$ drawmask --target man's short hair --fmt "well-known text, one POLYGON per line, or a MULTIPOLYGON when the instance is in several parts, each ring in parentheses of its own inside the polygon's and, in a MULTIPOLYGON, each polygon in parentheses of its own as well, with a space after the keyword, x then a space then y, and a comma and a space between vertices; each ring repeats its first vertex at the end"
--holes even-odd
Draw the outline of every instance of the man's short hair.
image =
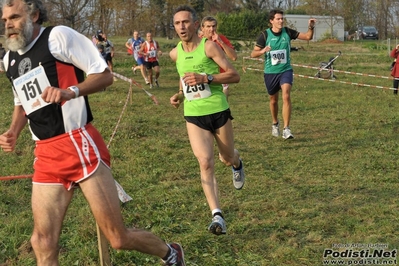
POLYGON ((207 22, 215 22, 215 26, 217 26, 217 22, 216 18, 215 18, 211 16, 207 16, 203 18, 201 22, 201 27, 203 27, 206 21, 207 22))
POLYGON ((274 19, 276 14, 279 14, 284 15, 284 12, 282 10, 276 9, 274 9, 270 11, 269 14, 269 20, 273 20, 274 19))
POLYGON ((184 11, 186 11, 190 13, 193 21, 194 21, 194 22, 198 20, 198 17, 196 13, 195 9, 190 6, 186 5, 182 5, 178 7, 175 10, 174 15, 179 12, 184 11))
MULTIPOLYGON (((39 17, 36 23, 40 25, 44 22, 48 21, 47 11, 43 4, 41 0, 20 0, 25 4, 26 8, 26 12, 31 16, 37 12, 39 13, 39 17)), ((3 0, 3 6, 13 6, 15 1, 16 0, 3 0)))

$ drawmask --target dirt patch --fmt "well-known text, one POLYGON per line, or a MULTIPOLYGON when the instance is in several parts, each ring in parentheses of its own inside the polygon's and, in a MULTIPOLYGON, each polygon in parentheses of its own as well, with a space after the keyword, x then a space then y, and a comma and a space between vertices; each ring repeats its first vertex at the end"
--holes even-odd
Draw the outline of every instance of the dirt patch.
POLYGON ((21 245, 18 249, 20 255, 25 257, 27 256, 31 256, 35 255, 33 253, 33 249, 31 245, 31 243, 30 241, 26 241, 21 244, 21 245))

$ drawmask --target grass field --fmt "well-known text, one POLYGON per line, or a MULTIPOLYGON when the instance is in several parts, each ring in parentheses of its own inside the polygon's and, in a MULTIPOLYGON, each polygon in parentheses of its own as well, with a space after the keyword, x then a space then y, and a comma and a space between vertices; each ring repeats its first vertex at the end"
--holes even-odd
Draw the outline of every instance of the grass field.
MULTIPOLYGON (((231 170, 217 160, 216 168, 222 203, 228 228, 227 235, 217 237, 205 231, 212 218, 200 185, 199 168, 188 142, 182 108, 176 110, 169 105, 169 97, 177 91, 178 78, 175 67, 167 55, 160 57, 161 69, 160 88, 151 90, 161 104, 155 105, 139 87, 133 87, 132 101, 122 113, 129 89, 128 82, 118 80, 104 92, 91 95, 90 100, 95 119, 94 123, 110 146, 114 177, 134 200, 121 205, 126 224, 150 230, 167 241, 179 241, 185 249, 187 265, 200 266, 326 265, 323 253, 325 249, 343 252, 345 244, 358 244, 350 248, 355 251, 365 249, 390 251, 399 247, 398 191, 399 123, 399 97, 392 94, 392 79, 334 72, 338 79, 334 81, 295 77, 292 92, 293 109, 291 127, 295 139, 286 141, 271 136, 271 120, 267 95, 264 88, 262 71, 242 70, 243 61, 246 67, 263 68, 257 61, 241 59, 248 56, 252 47, 248 47, 239 53, 239 58, 234 64, 241 75, 241 83, 231 85, 230 106, 234 117, 233 124, 236 143, 245 164, 246 183, 242 191, 236 191, 232 184, 231 170), (383 87, 377 88, 348 84, 354 82, 383 87), (383 248, 367 247, 375 244, 384 244, 383 248)), ((34 256, 28 242, 33 227, 30 206, 31 182, 27 179, 0 182, 0 265, 35 265, 34 256)), ((380 41, 339 43, 293 43, 304 48, 292 53, 292 63, 315 67, 342 51, 334 65, 336 70, 389 77, 390 58, 380 41)), ((64 224, 60 244, 60 265, 99 266, 95 223, 82 194, 77 190, 64 224)), ((2 176, 32 173, 33 142, 27 129, 21 135, 15 153, 9 154, 0 153, 0 170, 2 176)), ((134 252, 110 250, 112 264, 120 266, 159 265, 159 259, 134 252)), ((9 83, 2 73, 0 79, 0 133, 8 128, 11 118, 13 101, 9 83)), ((131 68, 133 60, 124 53, 124 38, 114 38, 118 51, 113 71, 134 78, 143 85, 141 77, 132 75, 131 68)), ((294 73, 313 77, 318 70, 304 67, 294 67, 294 73)), ((374 258, 395 265, 392 256, 384 259, 374 258)), ((172 44, 175 40, 159 40, 163 45, 172 44)), ((352 260, 353 265, 360 264, 359 260, 352 260)))

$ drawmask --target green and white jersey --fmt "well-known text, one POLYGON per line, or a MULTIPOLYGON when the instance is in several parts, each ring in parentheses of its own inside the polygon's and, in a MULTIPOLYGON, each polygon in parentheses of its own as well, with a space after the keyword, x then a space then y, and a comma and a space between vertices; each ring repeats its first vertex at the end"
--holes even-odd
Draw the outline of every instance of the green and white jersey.
POLYGON ((284 27, 280 35, 274 35, 270 28, 266 30, 267 36, 266 42, 266 46, 270 46, 272 50, 265 54, 265 58, 264 73, 269 74, 275 74, 282 73, 293 68, 290 63, 290 43, 291 39, 284 27))
MULTIPOLYGON (((223 92, 222 84, 199 84, 195 86, 188 86, 181 80, 182 86, 185 97, 184 104, 184 116, 199 116, 208 115, 227 110, 229 107, 227 100, 223 92)), ((176 66, 181 79, 185 73, 216 74, 219 73, 219 66, 211 59, 206 56, 205 49, 205 43, 208 39, 203 38, 197 48, 191 52, 184 52, 182 42, 179 42, 177 46, 177 55, 176 66)))

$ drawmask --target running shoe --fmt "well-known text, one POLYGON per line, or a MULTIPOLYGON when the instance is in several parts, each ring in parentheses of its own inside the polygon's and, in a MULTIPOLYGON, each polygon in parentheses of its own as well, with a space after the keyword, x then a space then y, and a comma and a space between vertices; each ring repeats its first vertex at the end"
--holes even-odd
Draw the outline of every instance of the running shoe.
POLYGON ((226 234, 227 229, 226 226, 224 219, 220 216, 219 215, 215 215, 213 218, 211 223, 208 228, 208 231, 216 235, 226 234))
POLYGON ((168 245, 172 248, 173 256, 172 255, 170 261, 164 261, 164 265, 167 266, 184 266, 186 265, 184 259, 184 253, 183 249, 180 244, 176 243, 172 243, 168 245))
POLYGON ((291 132, 289 127, 285 127, 287 128, 284 128, 282 137, 285 139, 293 139, 294 137, 291 132))
POLYGON ((281 136, 280 135, 279 124, 277 121, 277 124, 273 124, 272 127, 272 136, 277 137, 281 136))
POLYGON ((149 84, 151 90, 153 87, 153 85, 151 84, 149 84))
POLYGON ((243 163, 241 158, 240 161, 241 169, 237 170, 232 166, 233 178, 233 183, 234 187, 238 190, 243 188, 245 180, 244 168, 243 163))

